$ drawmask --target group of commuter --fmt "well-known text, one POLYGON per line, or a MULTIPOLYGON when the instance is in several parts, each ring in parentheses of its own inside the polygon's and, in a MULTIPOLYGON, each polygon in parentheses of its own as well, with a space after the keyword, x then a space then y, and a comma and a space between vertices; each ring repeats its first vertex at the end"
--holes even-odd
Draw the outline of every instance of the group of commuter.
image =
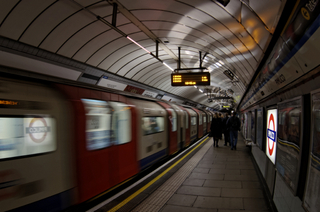
POLYGON ((238 137, 238 131, 240 131, 240 127, 241 123, 235 112, 233 110, 231 117, 228 116, 228 113, 225 113, 225 116, 220 113, 215 113, 212 120, 211 125, 211 135, 209 136, 213 137, 213 146, 218 148, 219 144, 218 146, 219 139, 222 139, 222 134, 224 134, 224 137, 225 141, 224 146, 228 146, 228 142, 231 149, 232 150, 236 150, 236 148, 238 137))

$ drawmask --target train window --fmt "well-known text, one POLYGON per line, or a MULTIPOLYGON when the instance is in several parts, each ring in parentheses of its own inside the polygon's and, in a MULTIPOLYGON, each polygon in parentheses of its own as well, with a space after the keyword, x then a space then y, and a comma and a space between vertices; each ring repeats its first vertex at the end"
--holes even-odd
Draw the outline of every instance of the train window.
POLYGON ((171 114, 171 118, 170 116, 169 118, 171 122, 172 128, 172 132, 178 131, 177 130, 177 116, 176 112, 172 109, 170 107, 169 111, 170 109, 172 116, 171 114))
POLYGON ((202 125, 202 115, 203 114, 199 113, 199 125, 202 125))
POLYGON ((191 125, 193 126, 197 124, 197 120, 196 116, 192 116, 191 119, 191 125))
POLYGON ((95 150, 105 148, 111 145, 110 133, 111 129, 111 115, 112 111, 110 107, 106 101, 95 100, 87 99, 81 99, 85 107, 86 115, 86 144, 87 150, 95 150))
POLYGON ((56 124, 55 119, 47 115, 32 115, 25 117, 0 117, 0 159, 12 158, 14 157, 25 156, 44 153, 51 152, 56 150, 56 124))
POLYGON ((143 135, 148 135, 156 133, 163 132, 164 130, 164 117, 143 117, 142 119, 142 123, 143 135))
POLYGON ((184 112, 185 116, 185 124, 187 130, 189 127, 189 119, 188 114, 185 110, 184 112))
POLYGON ((131 141, 131 116, 130 107, 127 105, 123 103, 117 102, 109 102, 112 108, 113 108, 112 119, 112 128, 111 126, 112 131, 111 135, 113 143, 117 145, 123 144, 127 143, 131 141))
POLYGON ((206 120, 206 116, 203 117, 203 122, 206 123, 207 121, 206 120))

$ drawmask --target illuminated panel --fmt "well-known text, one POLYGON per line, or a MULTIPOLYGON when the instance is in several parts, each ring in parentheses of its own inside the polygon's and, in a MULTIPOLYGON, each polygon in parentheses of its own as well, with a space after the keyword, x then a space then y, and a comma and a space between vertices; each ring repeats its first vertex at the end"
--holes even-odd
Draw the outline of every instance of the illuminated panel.
POLYGON ((0 105, 10 105, 11 106, 18 105, 18 101, 8 100, 4 100, 0 99, 0 105))
POLYGON ((181 83, 182 81, 182 76, 180 75, 174 75, 172 79, 173 82, 176 83, 181 83))
POLYGON ((266 146, 266 154, 273 164, 275 164, 276 154, 277 136, 277 109, 267 110, 267 120, 266 127, 267 125, 266 138, 267 143, 266 146))
POLYGON ((199 72, 195 73, 175 73, 171 74, 171 85, 174 86, 185 86, 204 85, 210 85, 210 73, 208 72, 199 72))

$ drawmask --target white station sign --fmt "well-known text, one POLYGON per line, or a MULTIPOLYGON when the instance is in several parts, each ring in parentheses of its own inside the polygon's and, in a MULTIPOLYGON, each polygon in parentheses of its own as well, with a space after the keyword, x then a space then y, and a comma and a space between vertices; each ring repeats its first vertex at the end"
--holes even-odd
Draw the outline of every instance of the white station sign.
POLYGON ((276 153, 277 135, 277 109, 267 110, 267 129, 266 138, 267 142, 266 147, 266 154, 272 162, 274 165, 275 163, 276 153))

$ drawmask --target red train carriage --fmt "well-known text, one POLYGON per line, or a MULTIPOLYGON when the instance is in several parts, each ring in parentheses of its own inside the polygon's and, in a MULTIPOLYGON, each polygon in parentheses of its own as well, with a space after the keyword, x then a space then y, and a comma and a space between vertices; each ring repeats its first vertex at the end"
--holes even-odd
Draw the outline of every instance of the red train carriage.
POLYGON ((137 136, 136 115, 133 107, 131 106, 126 97, 116 94, 63 85, 57 86, 65 93, 66 93, 74 108, 76 150, 77 170, 77 185, 79 193, 79 201, 83 202, 101 193, 138 173, 137 155, 136 151, 132 151, 132 149, 137 149, 137 136), (127 135, 121 138, 121 134, 127 135), (121 121, 121 115, 126 117, 122 117, 122 124, 121 121))

